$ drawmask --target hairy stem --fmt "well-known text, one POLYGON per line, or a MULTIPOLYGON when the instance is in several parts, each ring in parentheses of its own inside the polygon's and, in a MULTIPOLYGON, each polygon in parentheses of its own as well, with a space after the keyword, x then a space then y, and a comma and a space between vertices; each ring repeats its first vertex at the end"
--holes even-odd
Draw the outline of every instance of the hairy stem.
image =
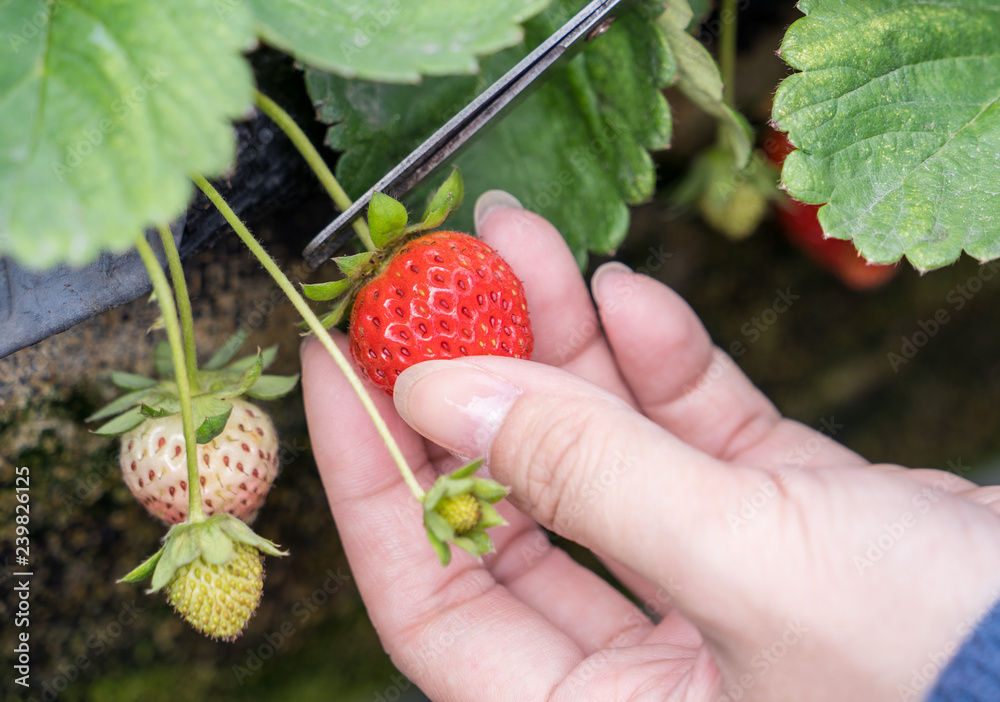
POLYGON ((418 500, 422 500, 425 493, 417 481, 402 452, 377 409, 362 382, 320 321, 294 286, 213 186, 201 174, 195 174, 192 179, 223 215, 253 255, 257 258, 287 296, 307 324, 344 374, 368 413, 407 485, 418 500))
POLYGON ((184 346, 187 376, 192 392, 196 393, 200 390, 198 378, 197 357, 195 341, 192 309, 181 261, 172 233, 166 225, 160 224, 158 228, 162 244, 168 263, 175 295, 184 346))
MULTIPOLYGON (((263 93, 256 91, 256 104, 289 138, 299 151, 333 200, 336 206, 342 211, 350 207, 353 201, 342 188, 315 147, 299 126, 285 110, 263 93)), ((376 249, 373 243, 366 223, 360 218, 354 221, 352 225, 362 243, 369 252, 376 249)))
POLYGON ((144 235, 140 235, 134 243, 148 271, 164 319, 171 351, 181 407, 182 426, 185 444, 189 490, 189 511, 187 522, 200 522, 206 520, 202 506, 196 449, 197 445, 192 407, 192 394, 186 371, 185 356, 180 324, 170 284, 160 264, 144 235))
POLYGON ((735 102, 736 39, 737 35, 737 0, 722 0, 720 10, 721 25, 719 53, 719 64, 723 85, 723 100, 727 106, 733 107, 735 102))

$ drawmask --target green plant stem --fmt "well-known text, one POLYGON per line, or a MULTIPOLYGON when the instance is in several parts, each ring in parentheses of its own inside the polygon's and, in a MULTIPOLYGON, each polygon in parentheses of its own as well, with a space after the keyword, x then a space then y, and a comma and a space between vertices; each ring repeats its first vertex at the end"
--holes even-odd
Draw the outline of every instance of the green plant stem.
POLYGON ((196 394, 200 390, 198 377, 197 358, 192 310, 181 261, 172 233, 166 225, 160 224, 158 228, 162 244, 168 263, 174 290, 184 346, 187 376, 192 392, 196 394))
POLYGON ((294 286, 213 186, 201 174, 195 174, 192 179, 223 215, 253 255, 257 258, 283 291, 343 373, 369 415, 408 487, 418 500, 422 501, 425 493, 417 481, 402 452, 361 381, 342 352, 307 303, 294 286))
POLYGON ((185 444, 189 490, 189 507, 188 522, 200 522, 205 520, 201 499, 201 489, 197 464, 196 439, 192 406, 192 393, 186 372, 185 355, 180 324, 170 284, 160 264, 144 235, 140 235, 135 241, 135 245, 149 273, 165 323, 173 361, 181 408, 182 426, 185 444))
MULTIPOLYGON (((256 104, 292 141, 329 194, 338 208, 343 211, 351 206, 352 200, 343 189, 307 136, 289 114, 270 98, 259 91, 256 91, 256 104)), ((376 249, 373 243, 366 223, 359 218, 352 225, 362 243, 369 252, 376 249)))
POLYGON ((722 0, 720 10, 722 21, 719 50, 719 66, 723 84, 723 100, 727 106, 733 107, 735 103, 735 83, 737 20, 738 10, 736 0, 722 0))

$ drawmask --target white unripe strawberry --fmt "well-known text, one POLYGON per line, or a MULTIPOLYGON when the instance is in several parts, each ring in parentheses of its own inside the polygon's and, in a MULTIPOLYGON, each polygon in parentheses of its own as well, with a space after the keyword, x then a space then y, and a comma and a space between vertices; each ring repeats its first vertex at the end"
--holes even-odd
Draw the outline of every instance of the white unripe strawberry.
MULTIPOLYGON (((234 398, 232 412, 222 432, 208 443, 198 445, 197 454, 203 508, 206 517, 221 512, 230 514, 249 524, 255 519, 278 473, 279 464, 277 432, 269 416, 258 407, 239 398, 234 398)), ((148 420, 121 436, 120 464, 123 477, 131 492, 150 514, 169 524, 181 523, 186 519, 189 505, 189 490, 184 438, 180 413, 166 417, 148 420)))

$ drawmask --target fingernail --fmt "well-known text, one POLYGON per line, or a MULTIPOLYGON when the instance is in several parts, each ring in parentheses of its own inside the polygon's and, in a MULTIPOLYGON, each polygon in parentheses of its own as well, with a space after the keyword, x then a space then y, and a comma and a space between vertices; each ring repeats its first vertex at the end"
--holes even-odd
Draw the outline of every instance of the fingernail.
POLYGON ((513 196, 502 190, 490 190, 483 193, 477 200, 474 210, 474 221, 477 232, 481 230, 489 215, 498 210, 503 209, 523 209, 522 204, 513 196))
POLYGON ((456 364, 451 361, 428 361, 412 367, 399 376, 394 391, 394 402, 401 417, 420 434, 458 455, 470 458, 485 457, 495 434, 521 390, 499 377, 477 368, 456 364))
POLYGON ((600 266, 594 273, 591 280, 591 287, 595 300, 605 299, 614 292, 620 285, 625 276, 630 275, 634 272, 626 265, 618 261, 611 261, 600 266))

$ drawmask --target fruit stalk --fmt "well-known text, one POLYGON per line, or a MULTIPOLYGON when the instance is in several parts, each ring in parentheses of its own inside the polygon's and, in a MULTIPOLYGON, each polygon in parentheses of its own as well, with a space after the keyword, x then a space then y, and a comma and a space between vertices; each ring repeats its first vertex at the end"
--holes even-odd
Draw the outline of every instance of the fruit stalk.
POLYGON ((205 520, 201 499, 196 449, 196 437, 193 417, 191 388, 188 379, 181 329, 174 300, 173 292, 160 264, 143 234, 136 238, 135 246, 150 276, 164 320, 172 355, 181 408, 182 423, 185 445, 189 490, 189 502, 188 523, 201 522, 205 520))
POLYGON ((287 296, 308 326, 333 359, 346 378, 369 415, 410 490, 419 501, 423 500, 425 491, 421 488, 400 449, 359 377, 318 318, 294 286, 213 186, 201 174, 193 174, 192 179, 222 214, 253 255, 257 258, 287 296))
POLYGON ((174 290, 184 346, 187 375, 189 384, 193 392, 198 393, 199 387, 197 357, 194 334, 193 315, 181 260, 171 230, 165 225, 161 223, 158 227, 162 245, 168 262, 174 290))
MULTIPOLYGON (((351 206, 352 200, 340 185, 313 144, 298 125, 285 110, 263 93, 256 91, 255 96, 257 106, 287 135, 311 168, 338 208, 343 211, 351 206)), ((373 252, 376 248, 373 243, 366 223, 360 218, 354 221, 352 225, 366 250, 373 252)))
POLYGON ((736 0, 722 0, 720 11, 720 16, 723 20, 720 35, 719 58, 720 73, 723 83, 723 102, 730 107, 734 107, 735 103, 736 40, 737 36, 737 16, 738 10, 736 0))

